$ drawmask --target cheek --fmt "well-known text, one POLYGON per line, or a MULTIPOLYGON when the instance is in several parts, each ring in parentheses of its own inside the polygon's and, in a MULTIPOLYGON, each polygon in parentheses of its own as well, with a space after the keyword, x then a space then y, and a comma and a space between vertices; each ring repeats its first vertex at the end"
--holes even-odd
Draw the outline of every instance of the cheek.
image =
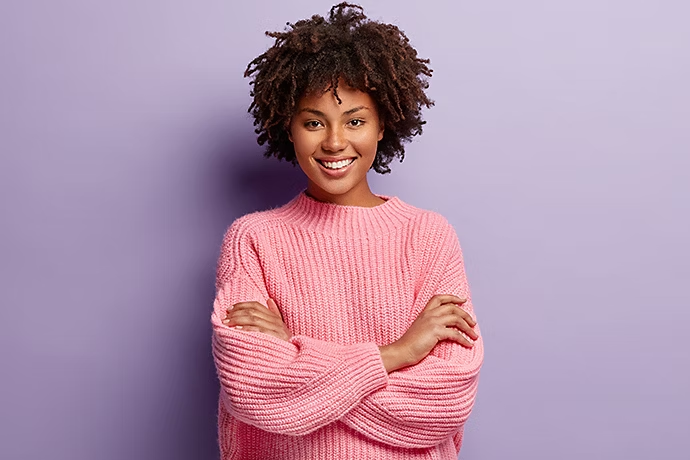
POLYGON ((310 154, 313 150, 317 142, 314 136, 307 132, 302 131, 298 130, 293 132, 291 136, 291 140, 293 144, 294 149, 297 155, 306 155, 310 154))
POLYGON ((366 132, 364 132, 357 136, 352 138, 352 144, 363 150, 376 150, 380 139, 379 135, 377 130, 373 130, 366 132))
POLYGON ((296 145, 296 144, 300 143, 301 136, 298 128, 296 129, 291 127, 288 131, 289 139, 292 143, 296 145))

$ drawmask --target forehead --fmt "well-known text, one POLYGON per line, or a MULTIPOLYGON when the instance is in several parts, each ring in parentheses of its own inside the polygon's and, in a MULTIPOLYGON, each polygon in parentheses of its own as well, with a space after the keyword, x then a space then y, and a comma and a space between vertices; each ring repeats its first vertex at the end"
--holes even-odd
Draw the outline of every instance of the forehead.
POLYGON ((326 108, 343 112, 348 110, 355 106, 363 106, 367 108, 374 109, 375 103, 373 99, 368 93, 352 87, 342 82, 340 82, 337 88, 337 95, 343 103, 339 104, 333 89, 309 92, 300 98, 297 104, 297 109, 300 110, 306 108, 326 108))

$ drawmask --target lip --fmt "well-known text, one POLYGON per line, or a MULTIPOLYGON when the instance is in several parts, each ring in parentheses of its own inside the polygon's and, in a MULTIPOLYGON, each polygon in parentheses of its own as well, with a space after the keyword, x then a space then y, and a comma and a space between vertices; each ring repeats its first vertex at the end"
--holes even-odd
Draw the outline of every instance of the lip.
POLYGON ((325 157, 323 158, 315 158, 315 160, 320 161, 336 162, 344 160, 349 160, 357 157, 343 157, 337 158, 329 157, 325 157))
MULTIPOLYGON (((355 159, 349 165, 341 169, 337 170, 328 169, 324 166, 318 161, 316 161, 321 171, 325 174, 329 176, 334 178, 338 178, 342 177, 347 174, 357 160, 357 158, 351 157, 349 159, 355 159)), ((329 159, 328 161, 341 161, 339 160, 333 160, 329 159)), ((349 158, 342 158, 347 159, 349 158)))

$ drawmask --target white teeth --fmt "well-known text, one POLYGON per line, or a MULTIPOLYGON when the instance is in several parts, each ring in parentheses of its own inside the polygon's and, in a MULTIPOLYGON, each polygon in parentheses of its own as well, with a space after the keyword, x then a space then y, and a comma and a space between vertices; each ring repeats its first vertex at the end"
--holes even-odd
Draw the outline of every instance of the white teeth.
POLYGON ((322 159, 321 163, 326 167, 330 169, 339 169, 346 166, 350 164, 354 161, 354 158, 350 159, 349 159, 336 162, 331 162, 323 161, 322 159))

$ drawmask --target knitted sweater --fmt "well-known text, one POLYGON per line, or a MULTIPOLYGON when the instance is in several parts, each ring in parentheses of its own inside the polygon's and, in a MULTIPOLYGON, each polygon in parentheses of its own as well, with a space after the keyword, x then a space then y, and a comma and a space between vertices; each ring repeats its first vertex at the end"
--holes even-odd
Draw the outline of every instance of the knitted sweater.
POLYGON ((434 294, 452 294, 469 299, 462 307, 475 318, 461 250, 455 230, 441 214, 409 205, 396 196, 378 195, 386 202, 371 208, 320 202, 302 192, 280 207, 246 214, 233 222, 225 234, 217 267, 217 293, 211 317, 213 356, 221 386, 218 409, 218 434, 222 460, 337 460, 456 459, 461 445, 464 425, 473 407, 483 355, 482 335, 471 349, 443 340, 420 363, 387 374, 378 347, 399 340, 434 294), (239 302, 256 301, 266 305, 269 297, 275 300, 293 337, 289 342, 263 333, 237 330, 221 323, 229 306, 239 302))

